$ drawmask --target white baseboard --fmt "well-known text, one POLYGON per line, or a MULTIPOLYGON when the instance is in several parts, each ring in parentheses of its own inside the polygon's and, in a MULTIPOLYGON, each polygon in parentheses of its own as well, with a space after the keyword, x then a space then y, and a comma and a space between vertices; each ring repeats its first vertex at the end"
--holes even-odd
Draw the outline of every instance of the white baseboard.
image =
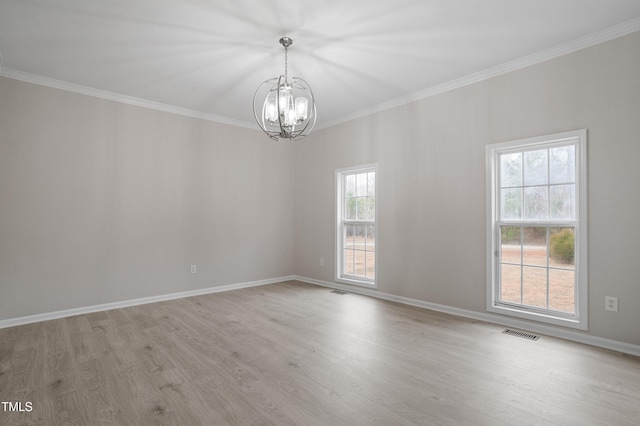
POLYGON ((516 328, 589 345, 636 356, 640 356, 640 345, 636 345, 590 335, 572 330, 567 330, 536 323, 495 314, 477 312, 433 303, 386 293, 372 289, 335 283, 294 275, 294 279, 303 282, 368 296, 449 314, 496 324, 503 326, 516 328))
POLYGON ((0 329, 37 322, 109 310, 140 305, 157 302, 202 295, 221 292, 276 283, 295 279, 294 276, 285 276, 276 278, 247 282, 188 291, 161 295, 110 303, 95 305, 52 312, 32 315, 0 320, 0 329))
POLYGON ((285 281, 293 280, 368 296, 444 313, 529 331, 593 346, 607 349, 640 357, 640 345, 636 345, 586 334, 570 330, 566 330, 535 323, 494 314, 477 312, 400 296, 382 292, 377 290, 325 281, 294 275, 207 288, 103 304, 0 320, 0 329, 37 322, 79 315, 176 299, 277 283, 285 281))

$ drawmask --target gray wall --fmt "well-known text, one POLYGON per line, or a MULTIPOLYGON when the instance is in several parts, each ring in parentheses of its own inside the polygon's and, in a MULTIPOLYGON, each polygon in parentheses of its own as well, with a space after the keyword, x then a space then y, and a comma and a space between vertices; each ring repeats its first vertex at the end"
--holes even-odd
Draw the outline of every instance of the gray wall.
POLYGON ((640 345, 640 225, 637 219, 640 206, 640 32, 547 62, 317 132, 293 146, 271 143, 259 132, 127 105, 0 77, 0 319, 290 275, 329 281, 334 280, 334 170, 340 167, 379 162, 379 287, 382 292, 485 313, 485 146, 491 143, 582 128, 589 129, 589 334, 640 345), (620 313, 604 312, 604 295, 620 297, 620 313), (189 275, 189 264, 198 264, 198 275, 189 275))
POLYGON ((294 273, 294 223, 293 148, 288 144, 271 144, 261 132, 181 116, 44 87, 0 77, 0 320, 16 317, 223 285, 287 276, 294 273), (189 265, 197 264, 198 274, 190 275, 189 265))
POLYGON ((296 272, 299 276, 333 282, 335 273, 334 238, 334 171, 338 168, 374 162, 379 162, 379 256, 378 271, 379 291, 478 312, 485 312, 485 145, 493 143, 584 128, 588 129, 589 313, 590 334, 633 344, 640 344, 640 104, 640 32, 539 64, 416 102, 319 131, 296 145, 296 272), (620 313, 604 312, 604 295, 619 296, 620 313), (325 267, 320 266, 320 257, 325 258, 325 267))

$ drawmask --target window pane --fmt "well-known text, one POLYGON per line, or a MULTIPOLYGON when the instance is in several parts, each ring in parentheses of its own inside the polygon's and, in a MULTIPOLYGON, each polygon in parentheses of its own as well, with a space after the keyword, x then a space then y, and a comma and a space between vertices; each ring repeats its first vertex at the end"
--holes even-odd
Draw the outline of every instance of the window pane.
POLYGON ((545 268, 523 266, 523 304, 536 307, 545 308, 547 307, 547 269, 545 268))
POLYGON ((567 227, 565 228, 550 228, 549 246, 550 266, 555 266, 565 268, 575 268, 575 229, 571 227, 567 227))
POLYGON ((500 191, 501 195, 501 204, 500 209, 502 220, 515 220, 522 219, 522 188, 512 188, 510 189, 503 189, 500 191))
POLYGON ((356 175, 346 175, 345 178, 345 197, 351 197, 355 196, 356 180, 356 175))
POLYGON ((366 250, 371 251, 375 251, 375 225, 366 225, 366 250))
POLYGON ((504 302, 521 303, 521 266, 507 265, 501 265, 500 271, 501 275, 500 279, 501 281, 500 296, 500 300, 504 302))
POLYGON ((365 258, 366 252, 361 250, 356 250, 355 253, 355 270, 354 274, 357 276, 365 277, 365 271, 366 273, 365 264, 365 258))
POLYGON ((366 278, 373 279, 375 279, 375 253, 371 252, 366 252, 366 278))
POLYGON ((524 185, 543 185, 548 183, 547 170, 548 172, 547 153, 547 149, 542 150, 530 151, 524 153, 524 185))
POLYGON ((368 188, 367 195, 371 197, 375 197, 375 172, 371 172, 367 174, 368 183, 367 188, 368 188))
POLYGON ((345 225, 345 237, 344 248, 347 249, 351 249, 355 248, 355 232, 354 225, 345 225))
POLYGON ((540 186, 538 187, 530 187, 524 188, 524 219, 526 220, 547 219, 548 215, 548 186, 540 186))
POLYGON ((550 183, 554 184, 557 183, 575 183, 575 146, 573 145, 563 147, 553 148, 549 150, 550 183))
POLYGON ((526 227, 524 230, 523 262, 523 264, 531 265, 546 266, 547 264, 547 248, 546 235, 547 227, 526 227))
POLYGON ((366 216, 367 212, 366 201, 366 197, 357 197, 355 198, 356 210, 356 219, 359 220, 366 220, 367 218, 366 216))
POLYGON ((375 220, 375 197, 367 197, 366 210, 367 208, 367 219, 370 220, 375 220))
POLYGON ((522 153, 515 153, 513 154, 506 154, 500 155, 500 186, 505 187, 522 186, 522 153))
POLYGON ((575 220, 575 184, 570 184, 568 185, 555 185, 550 187, 550 218, 558 220, 575 220))
POLYGON ((364 240, 365 232, 366 228, 365 225, 354 225, 355 233, 355 243, 356 249, 364 249, 364 240))
POLYGON ((513 227, 503 226, 501 229, 501 246, 500 250, 501 254, 501 262, 520 264, 522 260, 521 255, 522 252, 521 247, 521 227, 513 227))
POLYGON ((361 173, 356 175, 356 195, 359 196, 366 196, 368 192, 368 185, 367 173, 361 173))
POLYGON ((345 199, 345 220, 355 220, 357 216, 357 199, 353 197, 350 197, 345 199))
POLYGON ((549 309, 555 310, 560 312, 575 313, 575 300, 574 296, 575 286, 575 272, 571 270, 570 271, 549 269, 549 309))
POLYGON ((345 274, 354 275, 355 273, 355 252, 352 250, 345 249, 344 252, 343 257, 344 261, 343 270, 345 274))

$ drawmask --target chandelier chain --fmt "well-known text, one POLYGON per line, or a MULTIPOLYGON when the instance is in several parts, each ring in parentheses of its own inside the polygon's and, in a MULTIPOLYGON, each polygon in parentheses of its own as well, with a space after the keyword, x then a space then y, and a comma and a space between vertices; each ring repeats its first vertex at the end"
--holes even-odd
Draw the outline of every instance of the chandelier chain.
POLYGON ((288 80, 288 48, 285 44, 285 84, 288 80))

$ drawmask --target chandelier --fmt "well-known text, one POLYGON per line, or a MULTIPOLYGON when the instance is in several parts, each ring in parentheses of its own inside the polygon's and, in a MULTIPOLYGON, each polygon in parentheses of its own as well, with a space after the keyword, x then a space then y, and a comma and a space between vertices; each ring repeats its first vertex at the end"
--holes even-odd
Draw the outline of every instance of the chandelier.
POLYGON ((288 64, 287 49, 294 41, 288 37, 282 37, 279 41, 285 50, 285 70, 284 75, 267 80, 260 85, 254 94, 253 103, 253 110, 256 121, 262 130, 273 140, 287 139, 292 140, 300 139, 308 135, 316 124, 316 107, 312 90, 307 82, 301 78, 293 77, 289 80, 287 68, 288 64))

